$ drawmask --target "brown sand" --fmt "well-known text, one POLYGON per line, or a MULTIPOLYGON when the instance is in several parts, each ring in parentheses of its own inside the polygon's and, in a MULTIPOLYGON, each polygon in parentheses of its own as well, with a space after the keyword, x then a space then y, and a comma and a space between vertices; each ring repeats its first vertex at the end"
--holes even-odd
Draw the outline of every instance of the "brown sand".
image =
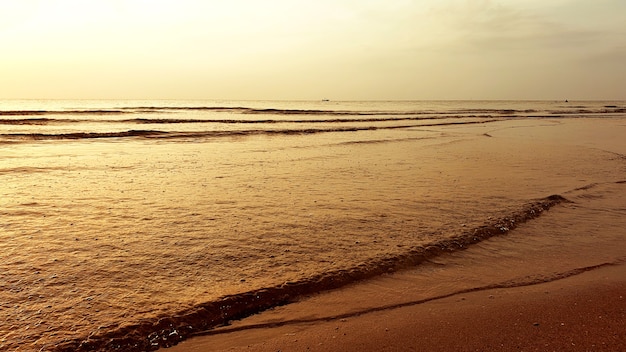
MULTIPOLYGON (((228 351, 624 351, 626 347, 626 264, 603 267, 559 280, 536 285, 475 291, 420 303, 416 302, 380 310, 375 308, 345 315, 337 315, 335 308, 339 305, 352 303, 355 294, 361 294, 365 285, 374 290, 381 282, 370 282, 333 292, 261 314, 248 322, 240 322, 217 331, 213 335, 194 338, 168 350, 175 352, 228 351)), ((406 288, 400 279, 380 293, 364 297, 374 308, 386 305, 386 295, 395 290, 402 293, 406 288)))
MULTIPOLYGON (((276 308, 201 334, 167 350, 175 352, 226 351, 626 351, 626 251, 623 240, 626 221, 620 209, 626 209, 623 179, 602 184, 593 184, 561 193, 573 203, 555 207, 537 219, 523 224, 506 235, 489 239, 462 251, 444 255, 416 268, 382 276, 337 290, 307 297, 294 304, 276 308)), ((610 151, 623 160, 626 146, 616 133, 589 133, 593 121, 581 121, 570 126, 567 138, 578 145, 610 151)), ((502 130, 489 133, 497 137, 523 137, 519 130, 502 130)), ((532 143, 558 142, 559 135, 541 136, 535 132, 532 143)), ((537 154, 515 156, 537 158, 537 154)))

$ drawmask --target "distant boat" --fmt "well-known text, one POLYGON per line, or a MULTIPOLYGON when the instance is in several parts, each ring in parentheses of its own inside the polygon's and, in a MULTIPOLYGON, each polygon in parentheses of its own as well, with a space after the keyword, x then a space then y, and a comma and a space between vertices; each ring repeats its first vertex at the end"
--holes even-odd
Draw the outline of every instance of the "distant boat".
POLYGON ((322 102, 328 102, 331 100, 327 99, 322 99, 322 102))

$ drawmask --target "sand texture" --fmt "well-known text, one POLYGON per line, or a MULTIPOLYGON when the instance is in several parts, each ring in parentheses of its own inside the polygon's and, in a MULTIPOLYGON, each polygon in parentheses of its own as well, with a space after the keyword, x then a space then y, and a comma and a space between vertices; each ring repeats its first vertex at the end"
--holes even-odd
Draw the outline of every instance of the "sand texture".
POLYGON ((622 351, 626 346, 626 296, 626 265, 605 266, 557 281, 518 287, 483 289, 455 294, 431 300, 404 301, 390 304, 389 296, 410 298, 408 281, 415 283, 403 274, 358 285, 266 312, 228 327, 218 329, 202 337, 197 337, 165 351, 181 352, 234 351, 622 351), (337 307, 353 306, 352 301, 357 294, 362 302, 359 310, 338 314, 337 307))

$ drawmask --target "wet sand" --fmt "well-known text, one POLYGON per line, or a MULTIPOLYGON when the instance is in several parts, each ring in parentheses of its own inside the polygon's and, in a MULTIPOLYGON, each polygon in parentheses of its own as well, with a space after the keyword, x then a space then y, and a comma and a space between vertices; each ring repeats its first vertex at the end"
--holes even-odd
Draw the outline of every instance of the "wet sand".
POLYGON ((441 255, 413 268, 383 275, 333 291, 306 297, 293 304, 276 308, 213 330, 206 331, 166 351, 181 352, 228 351, 621 351, 626 349, 626 261, 623 238, 626 219, 603 216, 594 212, 603 204, 624 207, 622 184, 590 187, 597 190, 592 195, 585 190, 567 193, 572 203, 556 206, 538 218, 523 224, 505 235, 490 238, 463 250, 441 255), (593 242, 601 233, 616 240, 602 245, 593 242), (581 199, 595 198, 587 204, 581 199), (598 222, 590 221, 590 216, 595 217, 598 222))
MULTIPOLYGON (((615 266, 605 266, 560 280, 531 286, 491 289, 459 294, 426 302, 416 302, 389 308, 380 307, 391 290, 404 291, 403 285, 387 286, 382 294, 368 296, 372 309, 338 317, 333 308, 341 304, 350 305, 354 294, 360 294, 364 287, 348 288, 265 313, 248 322, 241 322, 217 331, 212 335, 192 339, 168 350, 174 352, 233 351, 623 351, 626 347, 626 264, 615 266)), ((379 283, 366 283, 362 286, 376 285, 379 283)))
MULTIPOLYGON (((439 256, 411 269, 383 275, 336 290, 304 297, 298 302, 266 311, 219 328, 203 332, 164 351, 181 352, 222 351, 617 351, 626 350, 626 249, 624 242, 626 220, 622 213, 626 206, 623 196, 626 184, 622 179, 614 178, 614 182, 594 183, 572 189, 573 184, 561 184, 562 195, 569 201, 548 210, 539 218, 526 222, 504 235, 490 238, 463 250, 439 256)), ((548 147, 564 143, 574 150, 579 147, 613 153, 617 160, 623 159, 626 148, 617 131, 624 126, 616 124, 616 131, 598 131, 591 121, 570 121, 564 134, 543 133, 551 131, 534 126, 526 133, 517 128, 487 132, 497 138, 533 138, 528 146, 541 154, 520 155, 518 157, 538 160, 556 151, 548 147)), ((526 177, 531 169, 526 169, 509 177, 526 177)), ((497 180, 507 179, 502 174, 497 180)), ((490 154, 481 153, 483 159, 490 154)))

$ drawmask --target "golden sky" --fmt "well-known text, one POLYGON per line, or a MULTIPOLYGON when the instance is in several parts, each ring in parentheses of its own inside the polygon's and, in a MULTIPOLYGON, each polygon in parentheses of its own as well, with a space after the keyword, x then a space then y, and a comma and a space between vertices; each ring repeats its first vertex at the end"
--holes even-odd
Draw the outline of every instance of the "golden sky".
POLYGON ((135 99, 307 99, 362 100, 414 99, 626 99, 626 0, 252 0, 0 0, 0 98, 135 99))

